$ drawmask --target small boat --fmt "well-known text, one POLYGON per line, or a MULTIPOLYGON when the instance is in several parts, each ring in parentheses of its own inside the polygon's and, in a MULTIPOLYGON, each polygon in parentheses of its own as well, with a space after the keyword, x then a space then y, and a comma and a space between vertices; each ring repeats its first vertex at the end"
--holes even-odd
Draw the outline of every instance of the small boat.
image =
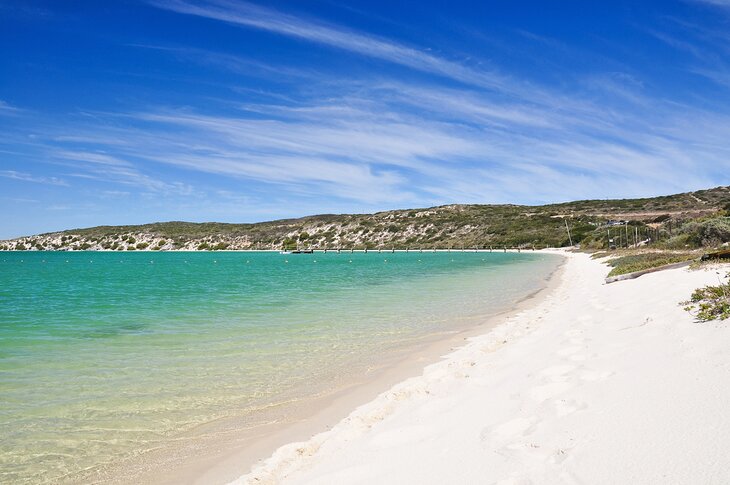
POLYGON ((311 249, 306 249, 304 250, 296 250, 289 252, 292 254, 313 254, 315 250, 311 249))
POLYGON ((279 252, 281 253, 279 254, 285 255, 292 254, 292 251, 283 250, 279 252))

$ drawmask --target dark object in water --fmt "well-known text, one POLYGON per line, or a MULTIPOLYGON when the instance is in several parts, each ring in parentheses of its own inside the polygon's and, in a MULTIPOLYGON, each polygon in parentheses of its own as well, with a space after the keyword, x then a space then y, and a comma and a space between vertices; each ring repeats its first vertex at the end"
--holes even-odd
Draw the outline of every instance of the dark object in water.
POLYGON ((730 249, 726 250, 723 250, 711 253, 704 254, 701 258, 702 261, 705 261, 713 259, 730 259, 730 249))
POLYGON ((303 250, 297 250, 291 251, 291 254, 313 254, 314 251, 311 249, 305 249, 303 250))

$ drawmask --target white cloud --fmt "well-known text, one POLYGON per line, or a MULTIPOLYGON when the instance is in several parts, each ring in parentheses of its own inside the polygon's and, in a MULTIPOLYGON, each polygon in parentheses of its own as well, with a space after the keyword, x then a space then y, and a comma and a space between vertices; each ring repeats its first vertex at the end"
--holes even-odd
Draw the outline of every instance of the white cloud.
POLYGON ((0 100, 0 115, 10 115, 19 114, 22 110, 2 100, 0 100))
MULTIPOLYGON (((75 159, 101 166, 133 160, 136 166, 168 165, 192 174, 204 173, 277 187, 288 197, 332 197, 368 205, 391 206, 454 202, 524 201, 539 202, 585 197, 635 196, 684 191, 710 185, 721 170, 730 170, 730 148, 722 143, 730 134, 730 118, 647 97, 639 89, 630 92, 642 109, 620 112, 573 109, 579 102, 561 111, 528 103, 494 101, 489 93, 463 89, 445 89, 430 85, 411 86, 390 82, 371 87, 342 85, 334 98, 331 83, 326 103, 249 106, 238 114, 212 115, 190 110, 160 110, 127 114, 121 129, 118 115, 102 125, 95 125, 86 138, 125 140, 123 145, 100 146, 118 154, 110 159, 103 153, 72 154, 75 159), (144 129, 132 127, 141 123, 144 129)), ((84 137, 84 129, 73 128, 77 135, 84 137)), ((69 157, 69 151, 58 151, 58 156, 69 157)))
POLYGON ((421 71, 446 77, 462 82, 500 91, 512 92, 514 81, 497 73, 471 69, 463 64, 436 56, 422 50, 384 39, 329 25, 322 22, 307 20, 249 3, 223 0, 214 0, 192 3, 182 0, 154 0, 149 3, 160 8, 180 13, 213 19, 233 24, 267 31, 324 45, 337 49, 350 51, 368 57, 375 58, 421 71))
MULTIPOLYGON (((155 5, 174 11, 260 29, 337 48, 434 74, 429 81, 402 81, 381 77, 355 80, 329 75, 309 76, 304 88, 255 98, 255 102, 228 102, 224 112, 209 106, 181 109, 154 107, 123 113, 95 113, 87 119, 47 128, 45 140, 32 142, 45 148, 48 159, 72 169, 70 176, 106 182, 160 194, 192 194, 204 201, 201 191, 210 190, 211 198, 227 206, 276 204, 321 211, 326 207, 390 207, 462 202, 544 202, 582 198, 654 195, 710 186, 730 171, 730 116, 654 97, 635 74, 625 71, 596 72, 575 83, 579 90, 562 86, 532 86, 394 42, 316 21, 302 19, 250 4, 219 0, 193 4, 182 0, 157 1, 155 5), (169 180, 195 180, 196 188, 169 180), (445 88, 442 77, 462 82, 445 88)), ((206 51, 212 62, 234 72, 248 70, 248 60, 206 51)), ((178 55, 191 56, 198 50, 183 48, 160 48, 178 55)), ((688 52, 699 50, 689 41, 672 45, 688 52)), ((255 64, 260 71, 274 72, 280 67, 255 64)))
POLYGON ((699 3, 703 3, 717 6, 726 7, 730 7, 730 0, 693 0, 694 2, 699 3))
POLYGON ((0 177, 8 178, 21 181, 60 186, 67 186, 68 184, 65 180, 55 177, 36 176, 31 174, 12 170, 0 170, 0 177))

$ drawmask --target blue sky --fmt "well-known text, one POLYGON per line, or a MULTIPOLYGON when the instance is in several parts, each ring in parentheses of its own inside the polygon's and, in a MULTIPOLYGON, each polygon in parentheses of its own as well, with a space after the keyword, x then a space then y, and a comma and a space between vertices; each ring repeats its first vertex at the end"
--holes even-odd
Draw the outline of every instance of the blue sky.
POLYGON ((730 0, 626 1, 343 2, 332 0, 245 2, 226 0, 72 1, 0 1, 0 238, 99 224, 130 224, 169 220, 249 222, 319 213, 360 212, 455 203, 544 203, 576 199, 648 196, 726 185, 730 171, 730 0))

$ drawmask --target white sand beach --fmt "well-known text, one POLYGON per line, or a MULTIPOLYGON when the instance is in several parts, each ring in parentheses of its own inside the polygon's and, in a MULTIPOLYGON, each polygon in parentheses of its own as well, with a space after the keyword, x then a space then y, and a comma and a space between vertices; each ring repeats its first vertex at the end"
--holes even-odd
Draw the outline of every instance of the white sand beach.
POLYGON ((718 282, 718 270, 723 276, 728 267, 696 270, 675 269, 605 286, 607 267, 583 254, 567 254, 568 260, 561 274, 561 281, 551 293, 483 335, 469 339, 465 345, 425 368, 421 376, 406 380, 356 410, 338 424, 304 442, 285 445, 233 483, 348 484, 730 484, 730 323, 699 323, 679 305, 695 288, 718 282))

